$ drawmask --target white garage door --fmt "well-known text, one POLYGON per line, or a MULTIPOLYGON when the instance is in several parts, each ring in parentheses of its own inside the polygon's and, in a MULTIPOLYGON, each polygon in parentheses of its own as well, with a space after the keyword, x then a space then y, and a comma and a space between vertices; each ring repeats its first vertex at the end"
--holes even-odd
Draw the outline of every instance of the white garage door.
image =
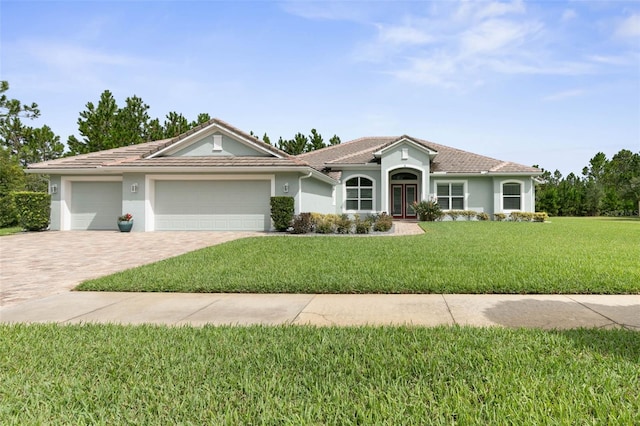
POLYGON ((261 231, 270 229, 270 181, 261 180, 250 181, 169 181, 160 180, 155 182, 155 230, 257 230, 261 231))
POLYGON ((117 217, 121 215, 122 203, 122 182, 72 182, 71 187, 71 204, 70 208, 71 216, 71 230, 112 230, 117 229, 117 217))

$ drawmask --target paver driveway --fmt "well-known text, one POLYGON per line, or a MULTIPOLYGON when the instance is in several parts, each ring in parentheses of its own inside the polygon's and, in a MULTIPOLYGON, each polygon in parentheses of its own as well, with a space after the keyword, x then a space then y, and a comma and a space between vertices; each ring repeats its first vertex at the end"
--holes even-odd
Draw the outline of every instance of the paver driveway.
POLYGON ((23 233, 0 238, 0 306, 4 307, 14 305, 24 301, 70 290, 82 281, 171 257, 208 246, 250 236, 266 235, 264 233, 246 232, 153 232, 124 233, 107 231, 77 231, 69 232, 50 231, 38 233, 23 233))

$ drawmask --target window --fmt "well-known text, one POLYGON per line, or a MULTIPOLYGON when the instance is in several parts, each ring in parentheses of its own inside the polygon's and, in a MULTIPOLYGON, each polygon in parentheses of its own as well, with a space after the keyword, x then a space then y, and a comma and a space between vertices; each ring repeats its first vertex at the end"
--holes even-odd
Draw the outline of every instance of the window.
POLYGON ((361 210, 373 210, 373 181, 365 177, 355 177, 346 181, 346 210, 358 211, 361 210))
POLYGON ((437 183, 437 194, 438 204, 442 210, 464 210, 464 183, 437 183))
POLYGON ((521 183, 504 183, 502 188, 503 196, 503 210, 521 210, 521 183))

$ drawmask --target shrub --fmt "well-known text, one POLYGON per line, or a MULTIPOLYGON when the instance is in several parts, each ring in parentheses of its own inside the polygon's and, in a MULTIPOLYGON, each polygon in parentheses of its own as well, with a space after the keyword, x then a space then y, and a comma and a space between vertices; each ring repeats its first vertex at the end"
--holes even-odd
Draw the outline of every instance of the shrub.
POLYGON ((512 212, 510 215, 510 220, 520 222, 525 221, 532 221, 534 218, 534 214, 530 212, 512 212))
POLYGON ((336 232, 336 223, 340 217, 334 214, 327 214, 325 215, 316 213, 312 213, 312 219, 315 230, 316 233, 325 234, 330 234, 336 232))
POLYGON ((312 232, 313 228, 313 223, 311 213, 301 213, 294 217, 293 221, 291 226, 292 228, 291 232, 295 234, 303 234, 307 233, 312 232))
POLYGON ((446 212, 446 214, 450 216, 453 221, 456 221, 459 216, 464 212, 460 210, 451 210, 446 212))
POLYGON ((479 213, 478 212, 477 216, 476 216, 479 221, 487 221, 491 218, 490 217, 487 213, 483 212, 479 213))
POLYGON ((3 228, 15 226, 18 224, 18 212, 16 206, 13 191, 3 196, 0 196, 0 228, 3 228))
POLYGON ((498 221, 504 221, 506 218, 507 217, 506 214, 502 213, 495 213, 494 216, 495 220, 498 221))
POLYGON ((356 234, 368 234, 370 231, 372 222, 370 217, 368 217, 363 220, 361 219, 360 215, 356 214, 355 217, 354 221, 355 225, 355 230, 356 234))
POLYGON ((51 196, 43 192, 15 192, 14 197, 19 219, 19 225, 28 231, 40 231, 48 228, 50 220, 50 202, 51 196))
POLYGON ((294 201, 293 197, 285 196, 275 196, 270 199, 271 209, 271 217, 274 227, 277 231, 286 231, 290 226, 293 219, 294 211, 294 201))
POLYGON ((336 222, 336 232, 340 233, 341 234, 347 234, 351 232, 352 222, 348 215, 346 214, 341 214, 336 222))
POLYGON ((548 214, 545 212, 536 212, 533 217, 534 222, 545 222, 548 218, 548 214))
POLYGON ((374 218, 374 222, 373 227, 374 231, 381 232, 386 232, 390 230, 392 226, 393 222, 392 217, 386 213, 382 213, 374 218))
POLYGON ((468 221, 472 220, 477 216, 477 212, 472 210, 466 210, 461 212, 461 215, 465 217, 468 221))
POLYGON ((420 221, 434 221, 440 219, 444 215, 436 201, 426 201, 424 200, 419 202, 414 202, 412 205, 414 209, 418 215, 420 221))

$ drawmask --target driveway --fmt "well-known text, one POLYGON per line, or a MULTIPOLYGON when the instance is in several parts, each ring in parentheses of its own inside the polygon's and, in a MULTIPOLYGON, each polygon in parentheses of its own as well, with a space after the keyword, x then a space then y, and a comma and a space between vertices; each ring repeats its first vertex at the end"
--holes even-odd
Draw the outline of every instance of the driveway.
POLYGON ((28 300, 68 291, 83 281, 179 255, 187 252, 241 238, 266 234, 253 232, 151 232, 125 233, 106 231, 48 231, 39 233, 22 233, 0 238, 0 306, 5 307, 15 305, 28 300))

